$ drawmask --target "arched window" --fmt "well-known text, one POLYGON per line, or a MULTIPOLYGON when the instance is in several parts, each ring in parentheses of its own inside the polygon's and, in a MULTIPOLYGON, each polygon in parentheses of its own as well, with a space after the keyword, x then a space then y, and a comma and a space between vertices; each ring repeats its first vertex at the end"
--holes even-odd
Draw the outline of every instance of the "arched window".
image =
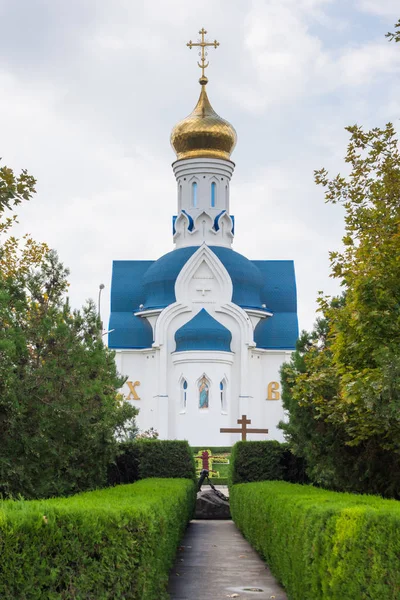
POLYGON ((198 385, 199 387, 199 407, 200 409, 204 409, 209 407, 209 384, 207 379, 204 374, 200 380, 198 385))
POLYGON ((181 410, 182 412, 186 411, 187 405, 187 392, 188 384, 186 380, 182 378, 181 385, 181 410))
POLYGON ((216 184, 217 183, 213 182, 211 184, 211 207, 215 207, 216 205, 216 184))
POLYGON ((193 207, 197 207, 197 188, 198 186, 197 182, 193 182, 192 185, 192 205, 193 207))
POLYGON ((179 209, 181 209, 182 201, 182 185, 179 185, 179 209))
POLYGON ((220 383, 220 393, 221 411, 226 413, 227 409, 226 390, 226 383, 223 379, 220 383))

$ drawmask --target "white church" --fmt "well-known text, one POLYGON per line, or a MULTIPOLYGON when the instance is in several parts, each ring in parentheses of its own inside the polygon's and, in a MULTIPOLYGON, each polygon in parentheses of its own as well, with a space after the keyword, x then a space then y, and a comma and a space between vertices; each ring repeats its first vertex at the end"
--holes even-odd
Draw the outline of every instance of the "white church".
POLYGON ((230 187, 235 165, 231 158, 237 139, 235 128, 214 111, 207 96, 205 69, 208 65, 205 50, 207 46, 218 47, 218 42, 207 43, 204 28, 198 43, 188 42, 189 47, 197 46, 200 50, 200 96, 192 113, 173 128, 170 141, 177 157, 172 166, 177 184, 177 214, 172 217, 174 250, 156 260, 113 261, 109 347, 115 349, 118 371, 129 378, 121 392, 140 410, 137 420, 140 430, 154 428, 162 439, 186 439, 194 446, 230 446, 240 439, 240 433, 220 433, 221 428, 241 428, 237 423, 243 414, 251 421, 249 428, 267 428, 268 434, 249 433, 247 439, 284 439, 277 425, 284 417, 281 397, 279 369, 295 348, 298 332, 295 274, 293 260, 250 260, 232 249, 236 222, 230 211, 230 187))

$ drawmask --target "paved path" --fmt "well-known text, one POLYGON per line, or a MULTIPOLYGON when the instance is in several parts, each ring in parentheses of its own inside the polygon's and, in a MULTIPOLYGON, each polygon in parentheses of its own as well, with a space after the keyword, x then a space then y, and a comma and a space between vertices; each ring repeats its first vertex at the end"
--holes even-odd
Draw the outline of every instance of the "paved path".
POLYGON ((171 600, 217 600, 229 598, 261 600, 287 600, 287 596, 270 572, 266 565, 239 532, 233 522, 229 520, 222 521, 212 520, 193 520, 189 525, 177 557, 176 563, 171 572, 168 590, 171 596, 171 600), (254 591, 246 591, 242 588, 254 588, 254 591))

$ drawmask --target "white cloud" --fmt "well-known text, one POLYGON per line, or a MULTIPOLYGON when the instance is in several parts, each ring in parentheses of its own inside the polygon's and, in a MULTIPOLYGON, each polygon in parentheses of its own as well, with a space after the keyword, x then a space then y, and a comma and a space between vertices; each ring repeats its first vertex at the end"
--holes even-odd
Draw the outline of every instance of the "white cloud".
POLYGON ((400 11, 399 4, 398 0, 358 0, 357 6, 360 10, 376 15, 383 17, 391 18, 397 21, 400 16, 400 11))
POLYGON ((235 249, 252 258, 295 258, 297 272, 301 326, 311 327, 317 289, 334 290, 334 285, 328 276, 328 251, 340 243, 343 219, 339 208, 324 205, 322 190, 314 188, 312 169, 326 166, 334 173, 342 168, 347 137, 342 128, 353 121, 366 122, 395 117, 400 92, 396 83, 400 47, 367 36, 355 44, 352 32, 358 15, 349 13, 342 46, 333 47, 326 39, 327 27, 340 29, 343 23, 332 2, 320 0, 260 0, 245 4, 239 0, 206 0, 199 5, 182 0, 141 4, 127 0, 88 0, 83 11, 79 0, 71 0, 67 11, 52 3, 51 21, 42 3, 30 2, 32 36, 23 33, 17 14, 0 40, 2 63, 0 74, 0 155, 13 168, 27 167, 38 179, 38 196, 20 210, 20 232, 30 231, 36 239, 49 242, 71 269, 71 299, 77 307, 89 296, 96 297, 99 283, 107 284, 103 300, 103 319, 106 324, 112 259, 154 259, 172 249, 171 217, 176 211, 175 182, 170 165, 173 159, 168 137, 174 122, 189 113, 198 98, 196 54, 184 46, 204 24, 211 37, 221 40, 221 47, 212 56, 210 68, 210 98, 217 111, 230 118, 239 132, 239 146, 233 157, 238 166, 232 182, 232 207, 236 217, 235 249), (51 31, 62 37, 62 44, 57 44, 51 31))

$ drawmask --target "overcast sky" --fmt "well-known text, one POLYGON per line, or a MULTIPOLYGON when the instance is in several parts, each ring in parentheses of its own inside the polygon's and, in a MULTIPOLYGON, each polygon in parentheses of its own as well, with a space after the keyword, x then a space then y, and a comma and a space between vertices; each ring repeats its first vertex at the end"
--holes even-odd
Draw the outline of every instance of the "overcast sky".
POLYGON ((342 208, 324 204, 323 190, 313 183, 313 170, 324 166, 333 174, 343 171, 348 136, 343 127, 356 123, 372 128, 393 121, 398 129, 400 114, 400 44, 390 43, 384 37, 400 16, 399 0, 383 0, 159 0, 0 0, 0 154, 4 163, 17 170, 25 168, 38 179, 38 194, 32 202, 19 209, 19 233, 30 232, 36 240, 48 242, 71 272, 70 299, 77 308, 89 297, 96 299, 100 282, 105 284, 101 311, 105 326, 108 322, 112 259, 156 259, 172 249, 171 216, 176 213, 176 187, 171 165, 175 157, 168 141, 172 127, 194 109, 199 92, 196 50, 186 48, 186 41, 197 39, 200 27, 206 27, 209 39, 221 41, 219 49, 210 51, 208 95, 215 110, 235 126, 239 141, 232 157, 237 166, 231 184, 231 211, 236 220, 235 250, 252 259, 295 259, 300 327, 310 329, 315 318, 317 292, 335 293, 338 285, 329 278, 329 250, 339 249, 343 228, 342 208))

